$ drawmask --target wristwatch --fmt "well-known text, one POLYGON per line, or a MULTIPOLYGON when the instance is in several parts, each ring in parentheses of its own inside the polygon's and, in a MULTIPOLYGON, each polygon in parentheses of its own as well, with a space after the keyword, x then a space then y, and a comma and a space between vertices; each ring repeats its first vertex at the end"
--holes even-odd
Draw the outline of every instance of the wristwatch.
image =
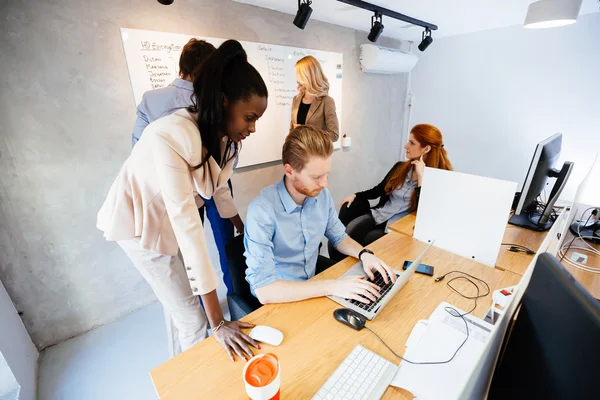
POLYGON ((364 253, 368 253, 369 254, 374 255, 374 252, 366 248, 364 248, 364 249, 360 251, 358 255, 358 259, 362 261, 361 258, 361 257, 364 253))

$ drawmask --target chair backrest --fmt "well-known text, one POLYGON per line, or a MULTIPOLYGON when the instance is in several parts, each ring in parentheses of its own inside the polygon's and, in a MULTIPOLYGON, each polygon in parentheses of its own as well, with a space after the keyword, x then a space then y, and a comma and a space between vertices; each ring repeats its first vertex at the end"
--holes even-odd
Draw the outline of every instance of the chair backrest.
POLYGON ((254 310, 262 306, 256 297, 252 295, 249 285, 245 278, 246 267, 246 259, 244 255, 245 250, 244 243, 244 235, 238 235, 229 241, 225 247, 225 251, 231 276, 233 291, 235 293, 242 297, 254 310))

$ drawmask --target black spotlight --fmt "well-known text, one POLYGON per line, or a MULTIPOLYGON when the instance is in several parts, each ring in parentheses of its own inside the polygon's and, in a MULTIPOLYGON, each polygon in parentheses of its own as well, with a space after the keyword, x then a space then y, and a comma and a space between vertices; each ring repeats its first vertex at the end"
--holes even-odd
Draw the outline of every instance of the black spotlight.
POLYGON ((371 28, 370 32, 368 36, 368 40, 372 42, 376 42, 381 33, 383 32, 384 26, 382 23, 382 14, 378 12, 375 12, 375 14, 371 19, 371 28))
POLYGON ((164 5, 168 5, 172 4, 174 0, 157 0, 160 4, 164 5))
POLYGON ((312 1, 308 0, 301 2, 301 0, 298 0, 298 10, 294 19, 293 22, 294 25, 301 29, 304 29, 312 13, 312 9, 310 6, 312 3, 312 1))
POLYGON ((420 44, 418 45, 418 49, 423 52, 424 51, 429 47, 433 41, 433 39, 431 35, 431 30, 427 28, 426 29, 422 35, 422 40, 420 44))

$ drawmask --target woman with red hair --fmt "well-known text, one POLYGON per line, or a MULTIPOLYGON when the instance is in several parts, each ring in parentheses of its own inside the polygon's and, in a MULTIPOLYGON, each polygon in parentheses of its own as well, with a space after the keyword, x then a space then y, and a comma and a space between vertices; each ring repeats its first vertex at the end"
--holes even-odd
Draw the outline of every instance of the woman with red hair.
POLYGON ((419 124, 412 128, 408 141, 405 146, 407 162, 397 162, 385 177, 381 183, 371 189, 348 196, 343 200, 340 212, 340 218, 345 225, 350 236, 364 246, 368 245, 385 234, 388 224, 392 223, 417 209, 421 186, 425 167, 453 170, 444 147, 442 134, 439 129, 432 125, 426 124, 419 124), (377 205, 371 209, 368 200, 380 199, 377 205))

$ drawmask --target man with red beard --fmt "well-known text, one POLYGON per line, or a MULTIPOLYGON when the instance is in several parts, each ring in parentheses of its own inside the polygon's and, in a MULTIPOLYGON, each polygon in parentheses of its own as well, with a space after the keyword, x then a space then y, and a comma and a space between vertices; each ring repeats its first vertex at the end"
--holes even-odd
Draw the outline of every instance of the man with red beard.
POLYGON ((257 198, 253 200, 248 209, 244 242, 246 250, 245 255, 247 262, 246 279, 249 283, 253 294, 262 304, 290 302, 330 295, 357 300, 368 304, 380 297, 379 288, 362 277, 351 277, 341 280, 327 280, 309 281, 313 276, 333 265, 332 261, 318 254, 321 239, 324 235, 340 253, 361 259, 366 274, 372 279, 374 270, 381 273, 386 283, 390 280, 395 281, 396 277, 391 268, 346 234, 344 226, 339 219, 331 195, 327 189, 333 148, 330 138, 318 127, 304 125, 294 128, 288 135, 283 146, 282 157, 285 174, 281 181, 262 190, 257 198))

